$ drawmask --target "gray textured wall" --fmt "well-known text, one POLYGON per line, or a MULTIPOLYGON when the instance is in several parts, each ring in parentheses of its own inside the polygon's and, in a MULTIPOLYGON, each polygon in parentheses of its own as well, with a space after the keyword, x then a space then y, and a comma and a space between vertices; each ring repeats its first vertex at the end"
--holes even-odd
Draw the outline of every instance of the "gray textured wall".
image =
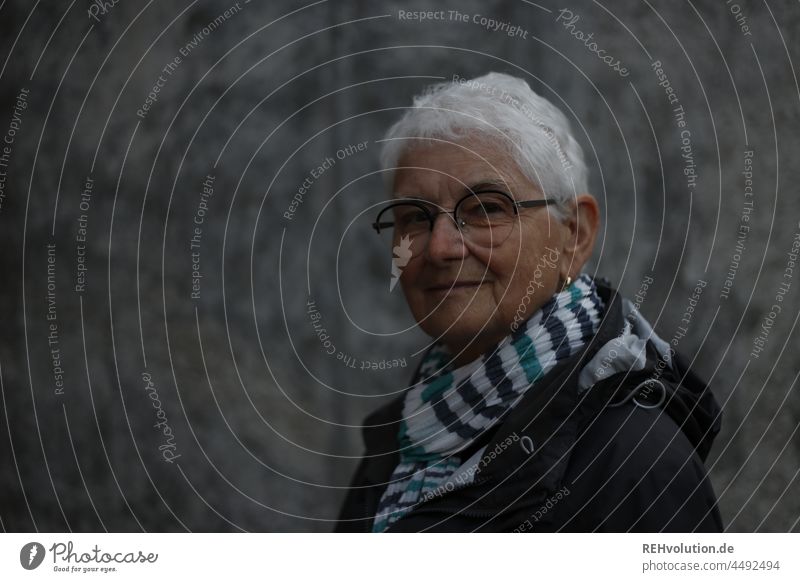
POLYGON ((104 13, 89 2, 38 4, 9 0, 0 5, 0 134, 12 138, 2 170, 0 377, 2 381, 0 519, 7 530, 329 530, 362 446, 358 426, 364 415, 403 388, 424 344, 398 289, 389 294, 389 256, 366 226, 369 207, 382 199, 376 141, 413 94, 430 81, 499 70, 518 75, 567 112, 591 166, 591 185, 607 221, 592 265, 631 296, 647 276, 654 280, 641 307, 664 337, 673 338, 698 279, 707 283, 679 350, 688 354, 726 408, 723 430, 707 464, 730 531, 798 531, 800 457, 797 334, 800 279, 783 277, 798 228, 798 51, 788 38, 800 27, 800 13, 795 2, 594 2, 584 1, 334 2, 120 2, 104 13), (309 187, 291 220, 284 218, 295 193, 314 169, 340 149, 366 141, 366 149, 338 160, 309 187), (355 370, 325 351, 306 311, 311 296, 336 351, 355 359, 355 370), (469 21, 414 22, 400 18, 399 10, 459 10, 469 21), (651 63, 659 59, 686 116, 681 128, 651 63), (572 34, 580 29, 628 69, 622 77, 572 34), (688 129, 697 181, 687 184, 680 129, 688 129), (520 27, 516 38, 471 21, 478 14, 520 27), (362 372, 360 361, 405 358, 407 367, 362 372), (190 244, 199 204, 207 203, 195 265, 190 244), (753 197, 744 196, 745 150, 752 150, 753 197), (750 354, 765 318, 770 333, 758 358, 750 354), (782 282, 789 283, 779 314, 768 316, 782 282), (727 297, 722 296, 731 261, 742 256, 727 297), (569 30, 558 18, 563 7, 580 17, 569 30), (192 271, 197 265, 202 276, 198 298, 192 298, 192 271), (162 86, 148 111, 141 110, 160 75, 162 86), (87 178, 94 184, 87 205, 80 206, 87 178), (203 197, 203 181, 213 174, 213 195, 203 197), (751 227, 737 255, 739 225, 751 227), (84 290, 76 290, 79 264, 85 266, 84 290), (60 364, 63 386, 57 386, 53 365, 60 364))

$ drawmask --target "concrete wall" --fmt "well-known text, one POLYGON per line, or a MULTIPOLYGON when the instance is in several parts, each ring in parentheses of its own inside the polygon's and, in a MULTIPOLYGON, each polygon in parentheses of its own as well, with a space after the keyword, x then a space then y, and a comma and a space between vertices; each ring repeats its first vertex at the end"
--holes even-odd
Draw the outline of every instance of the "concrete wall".
POLYGON ((56 6, 8 0, 0 7, 0 133, 11 135, 0 215, 1 273, 0 375, 2 379, 0 517, 6 530, 189 530, 329 531, 361 448, 359 425, 365 414, 405 387, 426 339, 414 326, 399 289, 388 293, 390 256, 369 228, 371 209, 383 196, 376 140, 416 92, 430 82, 500 70, 521 76, 568 114, 591 169, 591 188, 602 204, 605 225, 592 266, 631 296, 652 278, 642 309, 666 339, 675 338, 725 406, 724 427, 707 465, 731 531, 797 531, 800 511, 796 333, 800 281, 784 276, 798 228, 798 51, 788 38, 800 26, 800 13, 791 2, 599 3, 577 0, 565 5, 519 1, 270 3, 242 2, 118 3, 105 11, 90 3, 56 6), (685 336, 677 337, 693 288, 705 283, 685 336), (418 23, 400 15, 412 10, 443 10, 444 19, 418 23), (331 343, 320 342, 308 313, 307 300, 313 303, 331 343), (361 371, 361 361, 404 360, 405 367, 361 371), (752 151, 753 196, 744 196, 747 151, 752 151), (593 50, 615 57, 627 75, 604 63, 593 50), (769 330, 762 352, 751 355, 763 324, 769 330), (656 69, 661 67, 678 101, 671 103, 656 69), (202 275, 193 298, 193 271, 202 275), (501 23, 494 31, 481 17, 501 23))

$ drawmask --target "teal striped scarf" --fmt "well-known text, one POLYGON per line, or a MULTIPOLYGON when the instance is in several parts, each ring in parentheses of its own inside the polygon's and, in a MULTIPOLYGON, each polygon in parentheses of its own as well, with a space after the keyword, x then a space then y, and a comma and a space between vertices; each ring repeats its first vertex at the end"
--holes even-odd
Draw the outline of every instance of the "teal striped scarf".
POLYGON ((573 355, 596 333, 604 307, 590 276, 582 274, 568 287, 552 297, 517 329, 480 358, 459 368, 452 367, 452 356, 440 341, 436 343, 426 353, 406 395, 399 433, 400 459, 380 500, 373 526, 373 532, 382 532, 452 475, 462 462, 457 453, 465 449, 486 430, 501 420, 531 386, 560 361, 573 355))

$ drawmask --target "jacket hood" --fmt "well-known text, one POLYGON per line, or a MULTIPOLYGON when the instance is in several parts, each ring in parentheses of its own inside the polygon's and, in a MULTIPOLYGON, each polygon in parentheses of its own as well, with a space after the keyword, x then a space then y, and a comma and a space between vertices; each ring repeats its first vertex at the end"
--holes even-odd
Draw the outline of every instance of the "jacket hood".
POLYGON ((625 391, 625 396, 611 407, 630 400, 644 408, 662 407, 680 428, 695 448, 704 462, 721 426, 721 409, 706 383, 693 371, 685 358, 655 332, 654 328, 633 303, 610 287, 606 279, 595 278, 598 292, 612 312, 605 314, 619 326, 622 321, 620 334, 601 345, 581 370, 578 379, 579 393, 603 381, 628 383, 639 380, 633 390, 625 391))

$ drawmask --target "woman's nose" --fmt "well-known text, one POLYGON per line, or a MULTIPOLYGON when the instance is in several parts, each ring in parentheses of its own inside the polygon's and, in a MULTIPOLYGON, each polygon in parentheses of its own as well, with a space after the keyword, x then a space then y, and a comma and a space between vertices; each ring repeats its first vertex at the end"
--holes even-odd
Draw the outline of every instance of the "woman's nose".
POLYGON ((432 230, 429 235, 428 242, 426 246, 425 253, 426 257, 433 262, 457 259, 463 259, 468 253, 462 233, 457 227, 452 214, 443 212, 435 217, 432 230))

